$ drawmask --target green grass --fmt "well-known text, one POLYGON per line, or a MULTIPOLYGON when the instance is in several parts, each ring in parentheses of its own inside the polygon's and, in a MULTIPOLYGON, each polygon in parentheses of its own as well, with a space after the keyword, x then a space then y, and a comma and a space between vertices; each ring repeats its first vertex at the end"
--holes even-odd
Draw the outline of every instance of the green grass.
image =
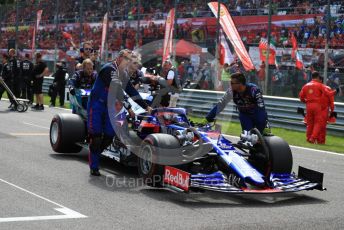
MULTIPOLYGON (((44 104, 46 105, 50 105, 50 97, 48 95, 44 95, 44 104)), ((65 108, 69 109, 70 108, 70 104, 69 102, 65 102, 64 107, 65 108)), ((55 101, 55 104, 57 108, 59 105, 59 97, 57 97, 55 101)))
MULTIPOLYGON (((44 94, 44 105, 50 105, 50 98, 49 96, 44 94)), ((70 108, 70 104, 69 102, 65 102, 64 107, 65 108, 69 109, 70 108)), ((58 107, 59 103, 59 97, 57 97, 55 103, 58 107)), ((3 96, 3 98, 8 98, 6 93, 4 93, 3 96)), ((34 105, 35 103, 35 96, 34 98, 34 105)))
MULTIPOLYGON (((340 153, 344 153, 344 138, 339 136, 327 135, 326 138, 326 145, 316 145, 308 143, 306 140, 305 132, 295 131, 281 128, 277 128, 273 127, 272 132, 273 134, 282 138, 286 141, 291 145, 310 148, 319 150, 335 152, 340 153)), ((239 136, 241 132, 241 128, 240 123, 231 121, 230 122, 226 121, 217 121, 217 124, 221 124, 222 128, 222 133, 235 136, 239 136)), ((197 122, 201 122, 202 118, 190 117, 193 121, 197 122)))
MULTIPOLYGON (((305 132, 296 131, 279 128, 274 128, 271 129, 273 134, 282 138, 286 141, 291 145, 310 148, 319 150, 335 152, 340 153, 344 153, 344 138, 339 136, 327 135, 326 140, 326 145, 317 145, 311 144, 306 141, 305 132)), ((217 121, 218 124, 221 124, 222 128, 222 133, 235 136, 239 136, 241 132, 241 127, 238 122, 228 121, 217 121)), ((49 106, 50 102, 50 98, 48 95, 44 95, 44 104, 49 106)), ((202 118, 195 117, 189 116, 190 119, 196 122, 201 122, 202 118)), ((66 102, 64 108, 70 108, 70 104, 66 102)), ((58 105, 59 102, 57 97, 56 104, 58 105)), ((3 94, 4 98, 6 98, 7 94, 3 94)))

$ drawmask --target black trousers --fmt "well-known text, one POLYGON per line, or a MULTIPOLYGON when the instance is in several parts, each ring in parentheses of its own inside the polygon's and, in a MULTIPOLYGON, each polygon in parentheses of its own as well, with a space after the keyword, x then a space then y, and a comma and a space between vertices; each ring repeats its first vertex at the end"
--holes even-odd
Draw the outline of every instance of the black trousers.
POLYGON ((22 78, 20 77, 14 77, 13 85, 13 89, 12 91, 17 98, 18 98, 22 95, 19 94, 21 94, 22 82, 22 78))
POLYGON ((31 102, 33 102, 33 85, 31 84, 31 80, 28 78, 24 77, 23 79, 21 91, 21 97, 25 99, 27 99, 31 102))
POLYGON ((60 106, 64 106, 65 89, 65 86, 58 87, 58 85, 53 92, 51 98, 51 103, 54 107, 55 105, 57 95, 58 97, 59 95, 59 98, 60 106))

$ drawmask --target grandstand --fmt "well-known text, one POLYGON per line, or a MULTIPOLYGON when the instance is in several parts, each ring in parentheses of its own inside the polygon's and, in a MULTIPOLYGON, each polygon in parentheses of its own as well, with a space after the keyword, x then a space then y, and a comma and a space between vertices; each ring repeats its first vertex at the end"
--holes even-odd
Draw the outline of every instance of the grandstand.
MULTIPOLYGON (((125 46, 131 48, 137 43, 144 44, 152 40, 163 38, 164 28, 164 20, 169 10, 174 7, 174 1, 170 0, 160 1, 142 1, 94 0, 75 1, 59 0, 58 12, 56 11, 57 1, 39 0, 31 0, 29 1, 18 1, 18 17, 16 22, 16 7, 15 3, 2 5, 1 22, 2 27, 0 48, 6 48, 8 40, 15 38, 15 24, 19 25, 18 40, 17 46, 21 49, 30 48, 31 43, 32 25, 34 25, 37 10, 42 8, 43 12, 41 23, 42 26, 37 35, 37 42, 38 48, 47 49, 53 49, 55 45, 54 39, 56 18, 58 18, 59 31, 68 31, 72 34, 75 44, 79 44, 81 32, 78 27, 81 20, 84 28, 82 36, 93 41, 96 48, 100 45, 101 26, 89 25, 93 23, 100 23, 109 6, 109 15, 110 21, 132 21, 139 18, 143 21, 152 21, 148 25, 142 24, 138 32, 135 22, 119 26, 115 23, 110 27, 109 35, 110 41, 109 50, 113 51, 125 46), (136 41, 137 38, 144 38, 143 41, 136 41)), ((278 46, 288 46, 288 36, 290 31, 296 33, 299 44, 308 48, 324 48, 325 21, 323 15, 327 1, 275 1, 272 7, 274 15, 314 15, 314 23, 297 21, 293 24, 274 26, 272 33, 278 46)), ((223 1, 235 19, 242 16, 258 16, 267 14, 267 1, 231 1, 223 1)), ((213 18, 205 0, 197 0, 195 1, 183 1, 177 4, 177 18, 213 18)), ((343 10, 342 1, 332 1, 331 10, 332 14, 337 17, 336 20, 331 21, 331 36, 330 47, 338 49, 344 48, 343 40, 344 28, 343 15, 339 16, 343 10)), ((176 37, 192 41, 192 30, 201 30, 202 36, 212 42, 216 33, 208 32, 214 30, 206 26, 191 25, 187 21, 179 24, 176 37)), ((258 29, 247 27, 247 29, 238 28, 242 38, 248 44, 257 44, 265 28, 258 29)), ((66 45, 60 32, 57 38, 59 48, 63 49, 66 45)))
MULTIPOLYGON (((111 55, 123 48, 132 49, 164 38, 166 17, 169 10, 176 7, 177 22, 174 38, 189 41, 207 49, 215 56, 215 43, 217 31, 215 18, 207 5, 208 0, 187 0, 183 1, 165 0, 161 1, 153 0, 148 1, 138 0, 133 1, 115 0, 80 0, 76 1, 60 0, 44 0, 14 1, 9 0, 0 2, 0 49, 4 52, 8 47, 9 42, 15 40, 17 48, 22 51, 31 49, 33 29, 36 19, 37 10, 43 10, 40 26, 36 34, 36 49, 51 50, 59 49, 59 58, 66 58, 66 52, 73 48, 70 40, 63 37, 62 32, 66 32, 70 34, 76 47, 72 49, 79 49, 80 43, 86 40, 91 40, 95 49, 98 50, 101 44, 102 22, 104 14, 108 12, 109 16, 108 41, 107 52, 111 55)), ((323 51, 317 51, 324 49, 326 40, 326 19, 327 0, 312 0, 304 1, 288 0, 282 1, 272 0, 272 20, 271 35, 276 44, 279 62, 284 75, 290 74, 290 67, 294 67, 294 63, 290 61, 291 45, 291 34, 295 35, 306 65, 316 64, 314 68, 324 68, 319 63, 323 58, 323 51), (319 58, 315 61, 313 60, 315 56, 319 58)), ((251 53, 256 50, 261 39, 266 37, 267 28, 268 0, 222 0, 231 14, 242 39, 245 45, 251 53)), ((330 71, 343 67, 344 61, 340 57, 344 52, 344 6, 343 1, 331 1, 330 9, 331 13, 329 47, 331 51, 330 60, 331 60, 330 71)), ((261 63, 257 62, 254 66, 258 67, 261 63)), ((279 84, 288 84, 288 80, 279 84)), ((294 75, 302 75, 293 71, 294 75)))

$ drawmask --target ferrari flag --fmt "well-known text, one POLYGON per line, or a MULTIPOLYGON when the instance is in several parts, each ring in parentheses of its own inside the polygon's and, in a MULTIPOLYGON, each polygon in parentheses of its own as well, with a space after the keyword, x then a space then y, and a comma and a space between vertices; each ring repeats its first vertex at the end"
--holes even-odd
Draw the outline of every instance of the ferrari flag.
POLYGON ((170 56, 172 52, 172 48, 173 34, 175 17, 175 13, 174 9, 171 9, 167 17, 166 21, 165 30, 165 34, 163 48, 163 53, 162 62, 164 63, 170 56))
MULTIPOLYGON (((245 69, 245 70, 249 71, 250 70, 254 70, 255 68, 245 47, 238 32, 234 23, 226 7, 222 4, 220 4, 220 23, 224 32, 233 46, 235 52, 241 61, 245 69)), ((218 3, 216 2, 209 2, 208 5, 216 17, 218 16, 218 3)))

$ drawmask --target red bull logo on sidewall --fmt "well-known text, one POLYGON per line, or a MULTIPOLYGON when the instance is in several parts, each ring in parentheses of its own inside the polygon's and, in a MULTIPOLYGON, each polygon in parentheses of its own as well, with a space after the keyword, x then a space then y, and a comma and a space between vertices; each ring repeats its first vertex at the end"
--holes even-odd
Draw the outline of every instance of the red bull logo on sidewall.
POLYGON ((169 184, 173 186, 175 186, 184 190, 184 191, 188 191, 189 189, 190 174, 181 170, 169 166, 165 166, 164 181, 164 183, 169 184))

